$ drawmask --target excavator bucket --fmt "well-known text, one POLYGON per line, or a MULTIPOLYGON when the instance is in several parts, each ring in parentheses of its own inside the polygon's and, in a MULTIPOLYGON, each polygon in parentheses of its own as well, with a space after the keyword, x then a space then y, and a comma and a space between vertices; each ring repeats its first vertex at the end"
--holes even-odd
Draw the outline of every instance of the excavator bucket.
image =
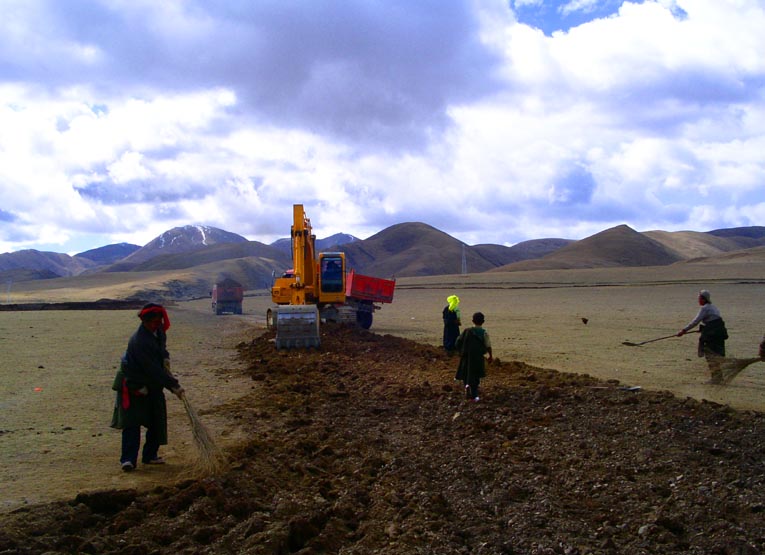
POLYGON ((319 312, 316 305, 279 306, 275 314, 276 332, 275 344, 277 349, 320 347, 319 324, 319 312))

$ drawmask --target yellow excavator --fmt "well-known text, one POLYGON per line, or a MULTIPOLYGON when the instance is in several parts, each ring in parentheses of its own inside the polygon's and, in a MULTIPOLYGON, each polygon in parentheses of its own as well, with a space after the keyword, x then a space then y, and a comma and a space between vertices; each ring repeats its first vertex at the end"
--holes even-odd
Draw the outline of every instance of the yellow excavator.
POLYGON ((365 276, 351 272, 347 275, 345 254, 341 252, 316 252, 315 241, 310 221, 307 217, 302 204, 294 204, 293 209, 293 222, 291 233, 293 268, 274 280, 271 292, 273 301, 278 307, 268 309, 266 316, 268 329, 276 329, 276 348, 320 347, 319 325, 321 320, 357 324, 366 329, 371 326, 373 311, 380 308, 373 303, 392 303, 395 281, 365 276))

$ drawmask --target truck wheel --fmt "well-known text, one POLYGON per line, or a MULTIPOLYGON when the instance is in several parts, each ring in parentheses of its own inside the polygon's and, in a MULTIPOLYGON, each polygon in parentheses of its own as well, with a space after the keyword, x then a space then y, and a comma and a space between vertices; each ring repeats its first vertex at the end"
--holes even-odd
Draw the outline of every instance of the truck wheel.
POLYGON ((357 314, 357 322, 360 327, 364 329, 368 329, 371 327, 373 320, 373 314, 370 312, 366 312, 359 311, 357 314))

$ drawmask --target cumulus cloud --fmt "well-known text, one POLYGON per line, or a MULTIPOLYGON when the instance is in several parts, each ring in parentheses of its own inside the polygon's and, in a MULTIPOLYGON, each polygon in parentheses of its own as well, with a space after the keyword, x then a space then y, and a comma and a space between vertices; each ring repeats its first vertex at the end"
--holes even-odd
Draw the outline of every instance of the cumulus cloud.
POLYGON ((7 0, 0 29, 0 250, 81 242, 87 237, 144 243, 172 226, 203 222, 269 243, 289 230, 292 202, 304 203, 319 235, 347 232, 364 238, 396 222, 423 221, 471 243, 508 243, 539 237, 579 238, 625 222, 637 229, 703 229, 762 224, 765 132, 765 7, 756 0, 661 0, 629 1, 467 0, 456 2, 151 2, 147 0, 7 0))
POLYGON ((235 92, 241 100, 241 115, 257 122, 328 134, 341 140, 397 147, 415 147, 448 124, 442 113, 448 104, 472 101, 495 88, 491 69, 497 61, 477 38, 477 22, 468 2, 308 2, 296 1, 247 3, 233 2, 121 2, 74 0, 67 2, 18 2, 19 15, 5 26, 19 30, 7 49, 20 52, 23 44, 32 41, 39 47, 19 57, 7 56, 11 72, 21 81, 44 82, 46 86, 58 88, 87 82, 102 95, 142 95, 224 87, 235 92))

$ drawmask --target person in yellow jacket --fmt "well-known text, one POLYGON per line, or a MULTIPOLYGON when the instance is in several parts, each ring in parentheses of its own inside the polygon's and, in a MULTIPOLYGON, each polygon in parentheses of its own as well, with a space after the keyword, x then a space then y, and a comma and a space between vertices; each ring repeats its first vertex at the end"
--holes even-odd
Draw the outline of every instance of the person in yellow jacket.
POLYGON ((443 320, 444 324, 443 333, 443 345, 447 353, 453 353, 455 349, 455 343, 460 334, 461 316, 459 306, 460 301, 458 295, 450 295, 447 299, 447 304, 443 310, 443 320))

